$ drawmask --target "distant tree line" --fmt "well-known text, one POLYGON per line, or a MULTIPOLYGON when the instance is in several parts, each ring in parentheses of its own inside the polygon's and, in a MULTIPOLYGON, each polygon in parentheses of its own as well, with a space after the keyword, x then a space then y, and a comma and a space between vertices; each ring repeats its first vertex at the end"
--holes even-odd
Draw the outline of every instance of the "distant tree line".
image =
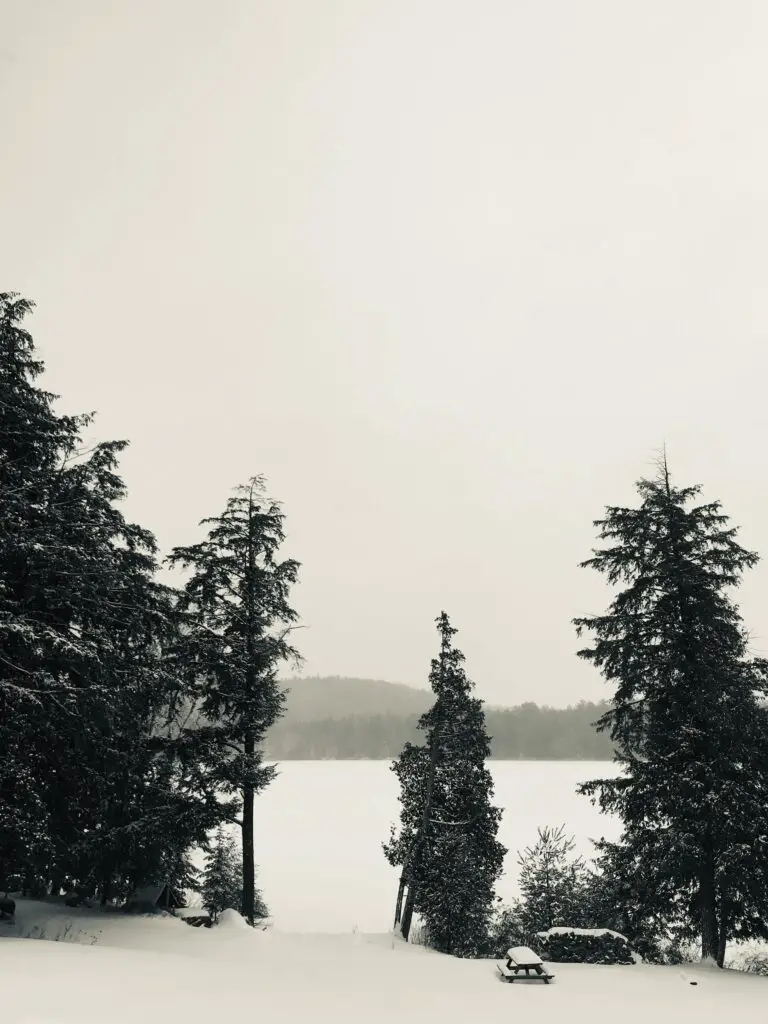
MULTIPOLYGON (((505 710, 485 708, 485 717, 490 739, 491 759, 555 760, 612 760, 615 746, 607 735, 596 731, 594 724, 608 709, 608 704, 581 702, 569 708, 540 707, 530 702, 505 710)), ((406 742, 415 743, 419 739, 418 714, 372 714, 294 722, 287 716, 274 724, 265 738, 265 757, 281 760, 343 759, 388 759, 396 756, 406 742)))

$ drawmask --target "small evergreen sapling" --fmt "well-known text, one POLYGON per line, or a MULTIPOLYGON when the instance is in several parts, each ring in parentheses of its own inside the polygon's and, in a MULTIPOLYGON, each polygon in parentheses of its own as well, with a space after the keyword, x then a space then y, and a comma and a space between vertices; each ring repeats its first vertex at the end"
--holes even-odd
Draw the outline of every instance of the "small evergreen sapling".
POLYGON ((556 927, 584 927, 584 906, 588 874, 583 858, 570 858, 575 845, 573 838, 564 835, 564 826, 538 828, 538 841, 519 854, 521 899, 520 908, 520 919, 526 933, 530 934, 556 927))
MULTIPOLYGON (((202 883, 200 889, 202 904, 215 923, 224 910, 241 908, 243 889, 242 882, 242 857, 233 836, 227 835, 220 826, 217 832, 214 842, 207 854, 202 875, 202 883)), ((254 919, 262 919, 269 915, 260 892, 255 889, 254 896, 254 919)))

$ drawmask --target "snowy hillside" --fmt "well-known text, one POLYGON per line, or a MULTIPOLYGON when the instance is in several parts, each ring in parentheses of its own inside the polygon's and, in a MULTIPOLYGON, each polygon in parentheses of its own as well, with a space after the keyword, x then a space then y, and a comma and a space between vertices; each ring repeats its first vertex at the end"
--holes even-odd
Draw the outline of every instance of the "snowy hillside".
POLYGON ((762 1021, 768 1001, 768 978, 697 966, 681 968, 644 966, 616 967, 559 964, 554 967, 556 983, 518 982, 511 986, 499 981, 492 961, 455 960, 386 935, 300 935, 248 929, 236 914, 228 914, 223 924, 209 931, 193 929, 174 919, 129 918, 20 902, 15 926, 0 933, 0 969, 4 983, 2 1021, 10 1024, 148 1024, 177 1020, 190 1024, 253 1018, 271 1024, 364 1022, 370 1024, 485 1021, 534 1020, 539 1024, 559 1024, 564 1020, 641 1024, 696 1020, 697 1024, 717 1024, 737 1008, 740 1017, 762 1021), (34 941, 21 935, 46 936, 61 941, 34 941))

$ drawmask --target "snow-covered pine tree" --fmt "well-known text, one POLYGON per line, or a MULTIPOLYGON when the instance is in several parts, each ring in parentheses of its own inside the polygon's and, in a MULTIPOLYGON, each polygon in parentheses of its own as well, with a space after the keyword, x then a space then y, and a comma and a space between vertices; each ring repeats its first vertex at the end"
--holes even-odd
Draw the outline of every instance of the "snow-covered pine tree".
POLYGON ((243 915, 252 926, 255 920, 254 796, 273 780, 277 768, 264 764, 260 744, 267 730, 282 713, 286 697, 277 682, 278 665, 289 659, 299 663, 299 655, 286 639, 298 616, 288 603, 289 589, 296 580, 300 563, 293 560, 276 561, 277 550, 284 539, 281 505, 264 499, 264 478, 255 476, 246 486, 239 487, 220 516, 204 520, 201 525, 211 525, 207 539, 193 546, 175 548, 167 561, 192 571, 181 594, 179 609, 184 617, 179 663, 185 677, 188 695, 196 704, 200 719, 194 729, 187 730, 189 746, 200 767, 200 778, 210 794, 237 794, 242 802, 242 817, 231 819, 243 830, 243 915))
MULTIPOLYGON (((243 867, 241 854, 233 837, 229 835, 220 827, 206 855, 205 865, 203 869, 200 891, 203 906, 209 911, 214 922, 224 910, 241 908, 242 904, 243 867)), ((267 918, 268 912, 260 891, 254 890, 254 915, 256 920, 267 918)))
POLYGON ((624 588, 615 597, 606 614, 575 619, 578 632, 591 631, 595 643, 578 654, 593 663, 616 688, 613 709, 597 723, 617 744, 621 776, 583 784, 581 792, 597 798, 602 809, 617 814, 623 820, 622 860, 633 865, 642 881, 633 898, 644 900, 643 917, 687 924, 701 936, 702 956, 723 964, 727 939, 768 934, 764 909, 768 902, 768 729, 757 695, 766 691, 766 662, 749 657, 748 636, 729 593, 740 581, 743 571, 756 563, 758 557, 739 546, 719 503, 693 504, 701 489, 672 487, 665 457, 656 479, 637 484, 642 503, 636 508, 608 507, 605 518, 595 524, 607 545, 584 563, 624 588))
POLYGON ((625 936, 631 947, 649 963, 680 963, 682 942, 689 946, 698 934, 697 916, 685 892, 687 886, 664 864, 646 863, 638 849, 600 839, 596 844, 597 856, 588 874, 582 902, 585 916, 585 927, 609 928, 625 936))
POLYGON ((214 842, 206 855, 202 876, 200 892, 203 907, 208 911, 215 922, 221 912, 227 909, 236 909, 242 907, 242 859, 238 855, 237 847, 232 837, 225 834, 222 828, 218 829, 214 842))
POLYGON ((517 855, 520 868, 519 882, 521 897, 519 916, 521 923, 528 934, 556 927, 584 927, 583 915, 588 875, 583 858, 571 856, 575 843, 573 838, 565 835, 565 825, 555 828, 547 827, 539 828, 537 842, 517 855))
POLYGON ((151 721, 167 701, 168 673, 163 670, 163 649, 174 630, 169 590, 155 581, 156 545, 151 533, 126 521, 116 506, 126 491, 116 469, 124 441, 85 446, 81 434, 93 417, 60 416, 52 409, 55 397, 35 385, 44 365, 36 359, 32 337, 22 326, 32 304, 8 292, 0 295, 0 751, 0 886, 11 876, 22 886, 59 889, 64 884, 100 885, 104 893, 132 873, 136 839, 154 828, 158 857, 170 837, 204 835, 220 819, 195 820, 202 802, 165 785, 169 776, 158 773, 151 721))
POLYGON ((0 750, 0 821, 0 887, 31 877, 48 858, 53 841, 43 786, 47 771, 54 690, 68 708, 72 699, 71 686, 64 673, 53 673, 51 655, 60 642, 59 635, 29 607, 35 560, 43 559, 42 547, 50 543, 54 529, 46 514, 46 497, 49 480, 59 467, 61 455, 77 436, 78 422, 57 417, 51 408, 52 396, 34 386, 44 366, 34 356, 33 340, 22 324, 33 305, 12 293, 0 293, 0 750))
POLYGON ((424 922, 429 943, 435 949, 456 955, 471 955, 484 945, 493 909, 495 882, 500 875, 506 850, 496 839, 501 811, 492 805, 493 781, 486 765, 491 745, 486 732, 482 701, 472 696, 473 685, 463 669, 464 656, 451 642, 456 632, 444 611, 437 620, 441 641, 439 658, 433 659, 429 679, 436 698, 433 707, 420 718, 419 726, 426 734, 426 745, 406 744, 399 758, 391 765, 401 784, 400 829, 393 831, 383 851, 391 864, 403 867, 396 917, 399 922, 403 893, 408 891, 401 923, 403 935, 408 938, 413 912, 418 913, 424 922))

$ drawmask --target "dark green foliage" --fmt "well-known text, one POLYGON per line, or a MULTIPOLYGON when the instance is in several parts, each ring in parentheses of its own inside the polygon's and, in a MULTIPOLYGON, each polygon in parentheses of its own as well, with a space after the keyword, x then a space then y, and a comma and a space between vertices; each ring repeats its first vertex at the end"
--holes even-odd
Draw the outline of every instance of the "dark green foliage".
POLYGON ((594 865, 588 872, 582 895, 582 926, 587 927, 599 927, 612 929, 625 936, 633 949, 641 955, 646 962, 659 964, 682 963, 686 958, 684 944, 691 934, 690 927, 660 912, 656 906, 655 891, 658 884, 668 884, 664 878, 656 880, 633 849, 621 844, 613 844, 603 841, 597 844, 599 855, 594 865))
POLYGON ((176 657, 185 701, 196 711, 196 725, 183 731, 189 762, 196 766, 198 790, 216 801, 221 793, 231 798, 227 817, 243 829, 243 916, 253 925, 255 918, 253 827, 253 799, 275 777, 276 767, 265 763, 260 747, 266 733, 283 711, 286 697, 278 682, 278 668, 286 659, 300 660, 286 638, 298 616, 287 601, 290 588, 297 578, 299 565, 295 560, 277 561, 275 557, 284 538, 282 513, 279 504, 265 500, 263 478, 253 478, 247 486, 238 488, 221 515, 201 522, 210 527, 207 538, 194 546, 174 548, 168 562, 192 570, 178 603, 184 626, 176 657), (236 802, 242 803, 242 819, 234 818, 236 802))
POLYGON ((501 812, 490 804, 494 786, 486 762, 490 750, 481 701, 472 696, 473 685, 463 670, 463 654, 452 646, 453 630, 444 612, 437 620, 441 638, 440 656, 432 661, 430 684, 437 700, 421 718, 420 727, 426 734, 425 746, 407 744, 392 767, 401 785, 400 828, 383 848, 390 864, 403 866, 408 889, 404 922, 409 922, 410 906, 423 920, 429 944, 438 950, 460 956, 475 955, 484 944, 493 908, 495 883, 502 869, 505 850, 496 838, 501 812))
POLYGON ((484 942, 478 945, 478 950, 475 955, 481 957, 501 957, 507 949, 514 946, 526 946, 530 948, 536 948, 536 933, 529 930, 523 922, 522 905, 521 901, 515 899, 509 904, 501 904, 495 908, 489 919, 484 942))
POLYGON ((521 897, 519 913, 522 926, 527 934, 563 926, 584 927, 584 906, 588 875, 583 859, 569 857, 575 845, 573 838, 565 837, 563 825, 558 828, 538 828, 538 841, 519 855, 521 897))
POLYGON ((575 844, 573 838, 565 835, 564 826, 539 828, 537 843, 518 853, 520 896, 509 905, 498 905, 489 930, 488 955, 500 955, 509 947, 519 945, 537 948, 537 933, 554 927, 570 927, 587 928, 605 926, 593 905, 592 890, 593 876, 581 858, 571 856, 575 844))
POLYGON ((510 905, 503 905, 498 897, 498 902, 491 916, 487 932, 487 938, 482 952, 485 957, 502 957, 509 948, 517 946, 526 946, 531 947, 535 939, 535 933, 529 931, 524 925, 521 914, 521 904, 519 900, 515 901, 510 905))
POLYGON ((517 856, 522 868, 520 882, 523 896, 508 906, 499 905, 490 932, 489 955, 498 955, 511 946, 520 945, 538 948, 538 933, 553 927, 612 930, 626 937, 631 947, 649 963, 666 964, 683 962, 685 955, 683 933, 648 911, 648 899, 637 895, 648 890, 641 873, 641 866, 629 859, 626 848, 603 843, 599 862, 588 867, 581 858, 570 859, 572 840, 566 838, 561 829, 540 829, 538 843, 517 856))
POLYGON ((184 788, 172 744, 157 731, 167 719, 170 683, 166 656, 177 632, 172 591, 156 582, 157 552, 153 534, 125 520, 117 505, 126 492, 116 467, 124 442, 100 443, 85 451, 80 434, 92 417, 59 416, 53 409, 53 396, 35 386, 44 366, 35 358, 32 337, 21 326, 31 304, 6 293, 0 296, 0 751, 0 880, 17 877, 27 891, 58 891, 66 885, 117 897, 165 869, 171 853, 203 836, 218 820, 184 788))
POLYGON ((626 939, 618 937, 607 932, 597 935, 586 934, 570 931, 551 934, 543 933, 537 937, 535 950, 546 963, 574 963, 628 965, 635 963, 626 939))
POLYGON ((214 923, 224 909, 239 909, 242 905, 242 859, 239 855, 234 840, 219 829, 214 842, 207 854, 202 876, 200 891, 203 907, 208 910, 214 923))
MULTIPOLYGON (((200 891, 203 907, 208 910, 214 923, 225 909, 239 909, 242 905, 242 896, 243 874, 242 857, 233 838, 227 834, 220 828, 206 856, 206 861, 203 870, 200 891)), ((257 920, 268 916, 268 912, 260 893, 255 891, 254 913, 257 920)))
POLYGON ((594 663, 616 687, 614 707, 600 722, 617 745, 621 777, 585 783, 581 791, 597 798, 602 809, 619 815, 625 825, 619 845, 598 844, 611 870, 617 865, 626 903, 646 922, 655 920, 687 937, 700 934, 703 954, 723 964, 727 938, 768 936, 764 910, 768 902, 766 838, 768 830, 768 730, 765 710, 757 698, 766 691, 766 662, 749 657, 748 637, 730 593, 758 557, 740 547, 718 503, 694 504, 699 488, 674 489, 664 463, 657 479, 638 484, 641 501, 639 508, 610 508, 597 526, 606 545, 584 564, 605 575, 612 585, 623 585, 605 615, 576 620, 577 628, 593 633, 594 643, 579 654, 594 663))

